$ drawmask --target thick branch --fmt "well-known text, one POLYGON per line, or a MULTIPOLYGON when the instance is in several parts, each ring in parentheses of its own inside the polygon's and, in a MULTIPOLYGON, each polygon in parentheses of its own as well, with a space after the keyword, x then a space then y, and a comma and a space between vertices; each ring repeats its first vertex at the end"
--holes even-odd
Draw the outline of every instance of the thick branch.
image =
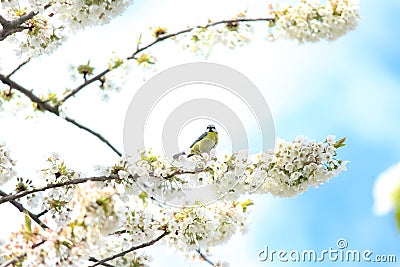
POLYGON ((9 78, 10 75, 6 76, 2 74, 0 74, 0 81, 1 81, 5 84, 17 90, 29 98, 32 102, 37 104, 39 109, 44 110, 46 110, 58 116, 59 116, 59 112, 58 109, 52 106, 47 102, 44 101, 34 94, 32 91, 25 88, 19 84, 9 78))
MULTIPOLYGON (((243 22, 247 22, 270 21, 274 21, 274 18, 271 17, 267 18, 242 18, 227 20, 223 20, 215 22, 211 22, 203 26, 198 26, 192 27, 173 33, 164 35, 159 37, 152 42, 140 48, 139 45, 134 53, 130 56, 125 59, 128 60, 135 59, 138 54, 148 49, 156 44, 165 40, 170 39, 175 37, 189 32, 196 28, 207 28, 219 25, 220 24, 236 23, 243 22)), ((96 81, 100 81, 101 78, 106 74, 111 71, 109 68, 104 70, 92 78, 86 81, 74 89, 65 96, 59 103, 64 103, 66 100, 80 92, 83 89, 92 83, 96 81)))
MULTIPOLYGON (((170 233, 166 231, 161 234, 161 235, 154 239, 150 241, 144 243, 140 245, 132 247, 129 249, 122 252, 106 258, 102 260, 97 262, 93 265, 89 266, 91 267, 94 267, 104 263, 124 256, 127 254, 136 250, 150 246, 154 244, 160 240, 164 237, 170 233)), ((91 258, 88 260, 93 261, 95 261, 91 258)))
POLYGON ((21 25, 25 23, 25 22, 31 19, 36 15, 38 14, 38 12, 32 11, 30 12, 25 14, 14 20, 10 21, 5 19, 5 18, 0 15, 0 24, 2 25, 3 29, 0 30, 0 41, 2 41, 12 34, 23 30, 29 28, 21 25))
MULTIPOLYGON (((10 200, 9 202, 14 206, 21 212, 27 212, 32 220, 33 220, 37 223, 43 228, 48 229, 49 227, 40 220, 38 215, 33 214, 33 213, 28 210, 20 203, 15 200, 10 200)), ((9 195, 0 189, 0 194, 2 197, 6 197, 9 195)))

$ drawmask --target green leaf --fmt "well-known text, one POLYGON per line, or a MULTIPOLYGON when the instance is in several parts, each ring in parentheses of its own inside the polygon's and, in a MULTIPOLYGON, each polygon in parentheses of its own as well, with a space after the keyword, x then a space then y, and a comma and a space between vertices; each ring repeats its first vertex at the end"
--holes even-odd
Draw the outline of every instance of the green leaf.
POLYGON ((336 142, 333 146, 336 148, 344 147, 345 145, 346 137, 342 138, 336 142))
POLYGON ((32 221, 30 216, 29 215, 28 211, 24 210, 25 224, 25 230, 27 234, 31 234, 32 232, 32 221))

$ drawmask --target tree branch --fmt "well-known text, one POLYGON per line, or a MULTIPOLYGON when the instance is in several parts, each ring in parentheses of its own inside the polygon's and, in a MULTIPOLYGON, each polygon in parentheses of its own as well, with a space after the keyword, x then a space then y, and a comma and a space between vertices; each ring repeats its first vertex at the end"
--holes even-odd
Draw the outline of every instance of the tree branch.
MULTIPOLYGON (((104 263, 108 261, 114 260, 114 259, 122 257, 129 253, 139 249, 144 248, 150 246, 154 244, 160 240, 164 237, 170 233, 166 231, 161 234, 161 235, 154 239, 150 241, 144 243, 140 245, 132 247, 129 249, 122 252, 106 258, 102 260, 97 262, 93 265, 89 266, 92 267, 94 267, 104 263)), ((88 259, 91 261, 94 261, 90 259, 88 259)))
POLYGON ((210 264, 211 266, 215 266, 215 265, 211 260, 207 258, 207 256, 202 253, 199 247, 197 250, 196 248, 196 251, 199 255, 201 258, 202 259, 206 262, 210 264))
POLYGON ((136 55, 140 53, 158 43, 167 39, 168 39, 190 32, 195 29, 198 28, 204 28, 204 29, 216 26, 222 24, 236 23, 243 22, 249 22, 270 21, 274 21, 274 17, 270 17, 268 18, 242 18, 226 20, 223 20, 215 22, 211 22, 203 26, 198 26, 190 27, 184 30, 179 31, 174 33, 164 35, 159 37, 154 41, 147 45, 143 47, 138 49, 129 57, 126 59, 134 59, 136 55))
POLYGON ((28 63, 29 63, 31 58, 29 58, 23 62, 16 67, 13 71, 6 76, 4 77, 9 78, 13 75, 25 65, 28 63))
MULTIPOLYGON (((49 189, 57 188, 70 185, 74 185, 88 182, 89 181, 108 181, 117 179, 121 178, 116 174, 113 175, 108 176, 110 177, 103 176, 95 177, 84 178, 80 178, 69 180, 65 182, 59 183, 52 183, 40 188, 36 188, 31 190, 24 191, 16 193, 17 194, 7 195, 7 194, 1 198, 0 199, 0 204, 7 202, 9 202, 20 198, 37 192, 41 192, 45 191, 49 189)), ((131 177, 136 180, 136 175, 135 177, 131 177)))
MULTIPOLYGON (((89 261, 94 262, 99 262, 101 261, 93 257, 91 257, 90 256, 89 261)), ((106 263, 101 263, 102 266, 111 267, 116 267, 116 266, 106 263)))
MULTIPOLYGON (((24 65, 28 62, 24 62, 8 75, 7 76, 0 74, 0 81, 19 91, 29 98, 32 102, 37 104, 39 110, 46 110, 60 117, 59 110, 59 106, 67 100, 78 93, 86 87, 96 81, 100 81, 104 75, 111 71, 109 68, 104 70, 92 78, 86 81, 74 89, 68 94, 63 97, 56 105, 52 105, 48 102, 41 99, 35 95, 32 91, 28 90, 9 78, 24 65)), ((221 24, 245 22, 268 21, 273 21, 273 18, 237 18, 239 19, 223 20, 209 23, 204 26, 198 26, 192 27, 170 34, 159 37, 154 41, 143 47, 137 47, 135 52, 130 56, 125 59, 129 60, 134 59, 136 55, 146 50, 160 42, 177 36, 191 31, 196 28, 209 28, 221 24)), ((64 117, 65 120, 86 131, 95 136, 113 150, 117 155, 121 156, 122 154, 105 138, 100 134, 68 117, 64 117)), ((5 25, 22 23, 35 15, 35 13, 30 12, 11 22, 6 20, 0 15, 0 24, 3 25, 3 31, 4 29, 5 25)))
POLYGON ((69 122, 78 127, 86 131, 95 136, 103 142, 113 150, 118 156, 122 156, 122 153, 117 150, 109 141, 100 134, 83 125, 68 117, 65 117, 64 119, 69 122))
MULTIPOLYGON (((28 210, 20 203, 15 200, 10 200, 9 202, 14 206, 21 212, 27 211, 26 212, 29 214, 30 218, 40 225, 43 228, 48 229, 49 227, 39 219, 40 216, 34 214, 28 210)), ((8 194, 1 190, 0 189, 0 194, 2 197, 6 197, 9 196, 8 194)))
POLYGON ((28 29, 28 27, 22 26, 21 25, 27 21, 31 19, 38 14, 38 12, 32 11, 30 12, 25 14, 16 19, 11 21, 7 20, 3 17, 0 14, 0 24, 2 25, 3 29, 0 30, 0 41, 2 41, 8 37, 10 35, 14 33, 19 32, 25 29, 28 29))
POLYGON ((101 77, 102 77, 106 74, 111 71, 109 68, 94 76, 93 78, 86 80, 85 81, 85 82, 80 85, 67 94, 60 102, 60 104, 63 103, 71 97, 78 93, 78 92, 84 88, 88 85, 96 81, 100 81, 101 77))
MULTIPOLYGON (((23 191, 13 194, 9 195, 5 193, 0 190, 0 195, 3 196, 0 200, 0 204, 12 201, 20 198, 37 192, 41 192, 45 191, 49 189, 57 188, 70 185, 75 185, 88 182, 89 181, 109 181, 119 179, 121 179, 118 174, 112 174, 109 176, 100 176, 94 177, 80 178, 69 180, 64 182, 47 184, 46 186, 40 188, 36 188, 29 190, 23 191)), ((177 169, 170 175, 166 177, 162 177, 162 179, 167 179, 172 177, 176 175, 191 174, 206 171, 204 170, 194 171, 181 169, 177 169)), ((136 181, 139 176, 137 174, 133 176, 130 174, 128 178, 136 181)), ((48 212, 48 210, 45 210, 34 216, 39 217, 48 212)), ((154 174, 149 174, 152 175, 154 174)))
MULTIPOLYGON (((174 33, 168 34, 158 37, 152 42, 140 48, 138 44, 135 52, 130 56, 125 59, 130 60, 135 59, 136 55, 150 48, 156 44, 165 40, 170 39, 183 34, 191 31, 196 28, 207 28, 219 25, 220 24, 224 24, 244 22, 249 22, 270 21, 274 21, 274 18, 271 17, 267 18, 242 18, 227 20, 223 20, 215 22, 211 22, 203 26, 196 26, 185 29, 174 33)), ((74 89, 69 92, 59 103, 63 103, 71 97, 78 93, 87 86, 96 81, 100 81, 101 77, 102 77, 106 74, 111 71, 109 68, 107 68, 92 78, 86 81, 74 89)))
POLYGON ((59 113, 58 108, 52 106, 47 102, 44 101, 34 94, 32 91, 25 88, 19 84, 12 80, 8 76, 4 76, 4 75, 0 73, 0 81, 1 81, 5 84, 6 84, 20 92, 29 98, 32 102, 37 104, 38 105, 38 109, 45 110, 46 110, 58 116, 59 116, 59 113))
POLYGON ((39 213, 35 215, 39 218, 49 212, 49 211, 50 210, 46 209, 42 211, 39 213))
POLYGON ((8 85, 28 97, 32 102, 37 104, 39 110, 44 110, 49 112, 61 118, 86 131, 95 136, 111 148, 114 152, 120 156, 122 155, 110 142, 99 133, 83 125, 68 117, 64 117, 60 116, 58 106, 53 106, 48 102, 41 99, 37 96, 31 91, 25 88, 8 77, 11 75, 6 76, 0 73, 0 79, 3 83, 8 85))

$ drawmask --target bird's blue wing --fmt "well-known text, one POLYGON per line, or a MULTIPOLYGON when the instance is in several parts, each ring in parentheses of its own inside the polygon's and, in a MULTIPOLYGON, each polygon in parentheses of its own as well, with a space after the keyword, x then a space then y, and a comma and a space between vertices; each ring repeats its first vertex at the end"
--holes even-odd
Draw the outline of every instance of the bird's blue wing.
POLYGON ((202 134, 198 139, 193 142, 193 144, 189 147, 191 148, 199 141, 206 137, 207 136, 207 132, 206 132, 202 134))

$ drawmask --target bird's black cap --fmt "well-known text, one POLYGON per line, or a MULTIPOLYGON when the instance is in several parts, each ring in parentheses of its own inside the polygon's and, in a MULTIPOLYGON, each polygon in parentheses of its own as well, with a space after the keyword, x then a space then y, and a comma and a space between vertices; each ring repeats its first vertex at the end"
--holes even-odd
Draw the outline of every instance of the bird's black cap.
POLYGON ((210 132, 217 132, 215 126, 210 124, 210 125, 207 126, 207 131, 210 132))

